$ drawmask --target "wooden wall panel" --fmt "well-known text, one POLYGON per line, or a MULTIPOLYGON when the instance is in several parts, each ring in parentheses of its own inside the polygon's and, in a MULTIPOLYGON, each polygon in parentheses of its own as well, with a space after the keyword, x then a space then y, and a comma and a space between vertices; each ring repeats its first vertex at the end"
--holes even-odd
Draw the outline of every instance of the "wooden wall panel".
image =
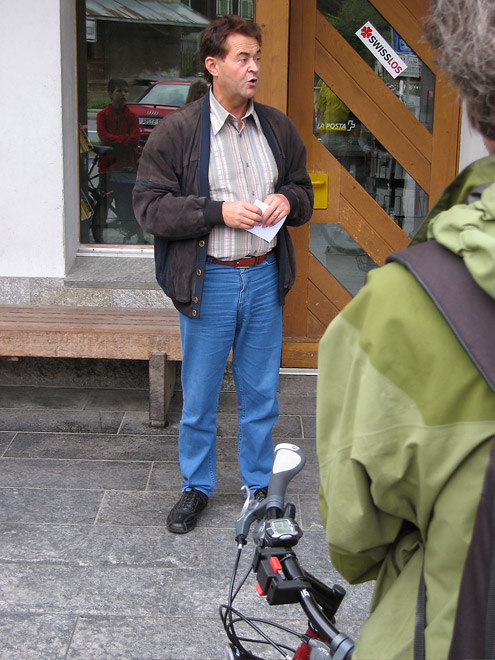
POLYGON ((309 369, 317 368, 318 348, 319 339, 291 337, 285 337, 282 349, 282 366, 289 366, 294 368, 309 369))
MULTIPOLYGON (((347 76, 351 78, 354 84, 366 94, 380 110, 380 114, 386 118, 384 123, 387 127, 387 121, 401 128, 403 135, 413 146, 415 150, 413 154, 416 158, 416 152, 429 163, 431 159, 432 140, 431 135, 425 127, 421 125, 410 111, 383 82, 349 44, 320 13, 317 18, 316 37, 324 52, 331 53, 347 76)), ((350 108, 359 116, 360 105, 355 108, 350 108)), ((317 58, 316 63, 318 67, 318 56, 322 52, 317 50, 316 54, 317 58)), ((332 80, 326 83, 332 88, 332 80)))
POLYGON ((340 311, 352 298, 348 291, 335 279, 313 255, 310 255, 309 262, 309 274, 311 282, 324 293, 336 308, 340 311))
POLYGON ((263 30, 262 45, 261 74, 256 95, 256 101, 273 106, 285 113, 287 112, 288 83, 289 24, 290 0, 270 0, 269 2, 257 0, 255 4, 255 20, 263 30))
MULTIPOLYGON (((264 30, 262 72, 257 99, 285 111, 295 123, 308 150, 308 172, 327 172, 329 179, 327 208, 315 210, 311 223, 339 223, 378 265, 384 264, 387 254, 407 246, 409 238, 402 230, 325 148, 313 134, 314 110, 314 73, 318 74, 354 113, 429 196, 431 205, 457 170, 460 104, 443 77, 435 71, 434 55, 421 34, 421 18, 427 10, 428 0, 369 0, 372 4, 393 27, 437 77, 435 87, 435 104, 433 134, 424 127, 322 15, 317 10, 317 0, 255 0, 255 18, 264 30)), ((284 339, 281 366, 308 368, 317 366, 318 341, 328 324, 353 297, 310 252, 311 225, 289 229, 294 244, 297 263, 296 284, 287 297, 284 313, 284 339)))
POLYGON ((340 311, 330 299, 319 289, 312 283, 310 282, 308 289, 308 308, 310 312, 318 321, 320 325, 326 328, 330 322, 340 311))
MULTIPOLYGON (((349 69, 345 70, 328 52, 317 43, 316 56, 316 69, 321 78, 326 81, 339 98, 355 113, 362 122, 427 193, 429 192, 430 176, 430 164, 426 155, 417 148, 417 143, 414 138, 422 133, 423 127, 416 121, 414 125, 415 129, 410 131, 407 137, 398 124, 392 121, 384 110, 386 104, 382 101, 379 105, 349 74, 349 69)), ((384 95, 385 90, 395 97, 384 85, 384 95)))
POLYGON ((318 319, 316 317, 315 318, 309 309, 308 314, 308 336, 317 340, 322 337, 328 325, 323 323, 318 319))
POLYGON ((342 203, 341 198, 345 199, 347 204, 353 207, 355 212, 362 215, 363 219, 381 238, 391 251, 397 250, 409 240, 407 236, 402 230, 390 217, 370 196, 366 191, 338 162, 335 157, 314 137, 312 148, 312 161, 316 166, 318 171, 329 173, 330 190, 334 187, 333 194, 329 194, 329 208, 321 211, 315 211, 312 222, 338 222, 342 211, 342 203))
POLYGON ((457 93, 447 82, 443 74, 438 74, 437 79, 434 114, 434 129, 431 183, 429 204, 430 208, 435 204, 444 189, 457 173, 459 164, 459 146, 462 109, 457 93))
MULTIPOLYGON (((289 91, 288 114, 295 123, 307 148, 311 145, 313 137, 313 95, 316 0, 291 2, 290 46, 289 53, 289 91)), ((307 298, 309 243, 309 224, 302 227, 289 229, 294 246, 297 264, 297 275, 294 287, 288 294, 284 308, 284 336, 307 336, 307 319, 305 314, 300 312, 302 307, 306 308, 307 298)), ((308 160, 308 170, 312 171, 312 162, 308 160)))

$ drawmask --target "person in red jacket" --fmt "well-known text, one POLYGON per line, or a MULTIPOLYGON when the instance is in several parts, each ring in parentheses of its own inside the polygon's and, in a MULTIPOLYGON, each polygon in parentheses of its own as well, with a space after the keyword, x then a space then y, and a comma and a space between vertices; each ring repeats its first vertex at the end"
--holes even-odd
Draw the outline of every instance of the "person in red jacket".
MULTIPOLYGON (((109 80, 107 88, 111 103, 97 114, 97 131, 101 145, 112 147, 112 152, 108 155, 101 158, 99 162, 99 188, 102 193, 102 199, 107 201, 100 206, 99 224, 101 230, 106 226, 108 206, 108 195, 112 190, 115 198, 117 214, 125 237, 130 238, 133 234, 138 234, 138 242, 144 242, 144 236, 137 223, 132 208, 131 196, 138 161, 137 152, 140 135, 139 117, 127 108, 127 102, 129 87, 125 79, 113 78, 109 80)), ((102 232, 100 231, 100 242, 104 242, 102 232)))

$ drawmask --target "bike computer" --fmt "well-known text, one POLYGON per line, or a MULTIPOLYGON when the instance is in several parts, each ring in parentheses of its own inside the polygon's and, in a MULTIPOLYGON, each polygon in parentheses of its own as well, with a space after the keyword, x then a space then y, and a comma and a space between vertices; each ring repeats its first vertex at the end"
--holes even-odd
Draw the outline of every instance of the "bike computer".
POLYGON ((296 544, 303 534, 302 531, 295 521, 288 518, 282 518, 278 519, 273 519, 265 522, 265 539, 268 545, 272 546, 281 545, 288 545, 288 546, 296 544))

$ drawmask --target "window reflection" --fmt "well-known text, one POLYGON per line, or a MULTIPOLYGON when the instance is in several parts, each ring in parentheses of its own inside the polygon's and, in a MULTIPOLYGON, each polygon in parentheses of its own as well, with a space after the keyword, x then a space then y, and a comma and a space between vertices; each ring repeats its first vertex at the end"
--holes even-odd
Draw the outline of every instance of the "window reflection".
POLYGON ((321 224, 313 222, 310 227, 310 252, 340 283, 352 296, 356 295, 361 287, 366 283, 367 273, 378 266, 369 256, 352 238, 343 227, 336 223, 321 224))
POLYGON ((435 82, 434 74, 372 5, 368 0, 317 0, 318 9, 350 45, 358 53, 417 119, 431 132, 433 123, 434 88, 435 82), (407 65, 406 69, 395 79, 389 74, 355 34, 368 20, 385 39, 393 49, 407 65))
POLYGON ((427 212, 428 204, 428 196, 424 191, 342 101, 319 77, 315 75, 314 130, 315 136, 394 221, 410 236, 415 233, 427 212))
MULTIPOLYGON (((188 101, 201 78, 202 65, 198 54, 200 34, 210 21, 225 13, 233 13, 252 19, 254 14, 254 0, 188 0, 181 2, 136 2, 132 0, 76 0, 78 15, 78 107, 81 148, 80 152, 81 242, 93 244, 140 245, 153 244, 153 237, 140 229, 133 213, 131 196, 138 160, 148 136, 162 118, 188 101), (139 134, 135 161, 130 157, 125 160, 120 157, 120 145, 114 140, 105 138, 97 127, 97 116, 113 102, 106 87, 113 77, 128 83, 127 107, 137 118, 139 134), (102 165, 110 159, 117 160, 110 168, 102 165), (113 153, 101 151, 103 146, 113 147, 113 153)), ((114 127, 119 123, 116 117, 114 127)))

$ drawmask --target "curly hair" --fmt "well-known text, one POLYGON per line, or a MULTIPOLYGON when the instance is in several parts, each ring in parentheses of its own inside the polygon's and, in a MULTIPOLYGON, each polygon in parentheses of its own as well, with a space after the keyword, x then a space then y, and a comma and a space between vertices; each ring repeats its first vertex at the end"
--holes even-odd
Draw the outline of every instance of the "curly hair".
POLYGON ((430 8, 423 25, 425 34, 432 47, 437 49, 437 63, 451 81, 459 90, 467 105, 468 115, 471 123, 481 134, 490 139, 495 139, 495 0, 430 0, 430 8))

